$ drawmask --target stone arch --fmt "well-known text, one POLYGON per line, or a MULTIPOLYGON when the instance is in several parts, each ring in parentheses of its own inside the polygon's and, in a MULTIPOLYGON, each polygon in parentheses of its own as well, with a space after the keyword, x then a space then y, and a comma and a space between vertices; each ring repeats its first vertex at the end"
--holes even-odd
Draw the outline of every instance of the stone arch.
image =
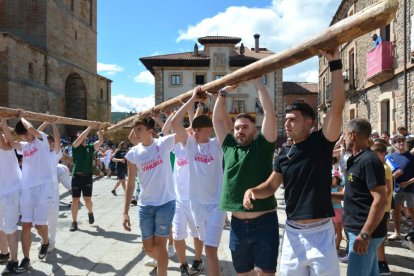
MULTIPOLYGON (((87 119, 87 93, 86 88, 84 82, 82 78, 79 74, 75 73, 71 73, 67 78, 65 84, 65 116, 67 117, 81 119, 87 119)), ((82 127, 72 126, 67 125, 66 130, 67 134, 72 135, 77 131, 83 129, 82 127)))

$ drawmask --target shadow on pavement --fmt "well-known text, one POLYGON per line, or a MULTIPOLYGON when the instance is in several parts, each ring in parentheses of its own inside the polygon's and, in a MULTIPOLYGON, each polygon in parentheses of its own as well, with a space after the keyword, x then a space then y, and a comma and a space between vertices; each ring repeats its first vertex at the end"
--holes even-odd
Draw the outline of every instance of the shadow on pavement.
POLYGON ((79 232, 81 232, 89 234, 93 236, 97 236, 102 237, 106 239, 114 239, 118 241, 126 242, 130 243, 134 242, 138 243, 137 239, 139 235, 137 234, 131 234, 123 232, 107 231, 99 226, 91 226, 92 228, 96 228, 96 231, 93 231, 78 229, 79 232))

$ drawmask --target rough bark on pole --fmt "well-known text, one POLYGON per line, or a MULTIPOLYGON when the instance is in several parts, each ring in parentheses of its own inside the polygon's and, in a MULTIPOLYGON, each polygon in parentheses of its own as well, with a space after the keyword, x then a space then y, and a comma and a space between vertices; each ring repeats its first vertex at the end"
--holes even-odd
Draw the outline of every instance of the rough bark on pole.
MULTIPOLYGON (((319 49, 327 50, 331 49, 388 24, 394 16, 398 7, 398 0, 387 0, 377 3, 355 14, 336 23, 323 32, 308 39, 296 46, 262 59, 247 66, 237 70, 219 79, 200 86, 202 91, 216 92, 221 88, 227 85, 236 85, 240 83, 274 71, 288 67, 301 62, 318 54, 319 49)), ((131 124, 136 117, 140 115, 149 114, 152 110, 157 111, 168 109, 180 105, 182 101, 186 100, 193 94, 191 90, 145 111, 121 121, 107 129, 109 133, 114 131, 126 125, 131 124)))
MULTIPOLYGON (((48 114, 39 113, 28 111, 24 111, 24 117, 29 120, 36 121, 44 121, 53 122, 57 124, 73 125, 80 126, 89 126, 96 127, 100 124, 102 124, 103 128, 107 128, 110 124, 106 122, 102 123, 97 121, 93 121, 78 119, 59 116, 48 114)), ((0 117, 11 117, 18 118, 20 111, 17 109, 13 109, 4 107, 0 107, 0 117)))

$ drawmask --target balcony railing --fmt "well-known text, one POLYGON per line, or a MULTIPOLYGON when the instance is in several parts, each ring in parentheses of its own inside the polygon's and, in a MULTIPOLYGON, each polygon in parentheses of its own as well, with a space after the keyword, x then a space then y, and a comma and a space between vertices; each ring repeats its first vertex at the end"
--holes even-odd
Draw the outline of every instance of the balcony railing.
POLYGON ((388 41, 384 41, 369 51, 367 57, 367 80, 374 83, 379 83, 385 81, 389 79, 393 76, 393 68, 392 47, 392 43, 388 41))

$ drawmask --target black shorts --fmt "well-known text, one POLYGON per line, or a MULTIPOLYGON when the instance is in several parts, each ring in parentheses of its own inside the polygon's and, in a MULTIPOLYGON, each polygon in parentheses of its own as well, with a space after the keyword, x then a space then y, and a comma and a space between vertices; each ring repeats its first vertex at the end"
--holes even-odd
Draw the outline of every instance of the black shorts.
POLYGON ((122 180, 126 179, 127 171, 128 170, 117 170, 117 174, 118 180, 122 180))
POLYGON ((93 184, 92 175, 73 175, 72 180, 72 197, 75 198, 80 198, 82 193, 83 197, 91 197, 92 195, 92 190, 93 184))

